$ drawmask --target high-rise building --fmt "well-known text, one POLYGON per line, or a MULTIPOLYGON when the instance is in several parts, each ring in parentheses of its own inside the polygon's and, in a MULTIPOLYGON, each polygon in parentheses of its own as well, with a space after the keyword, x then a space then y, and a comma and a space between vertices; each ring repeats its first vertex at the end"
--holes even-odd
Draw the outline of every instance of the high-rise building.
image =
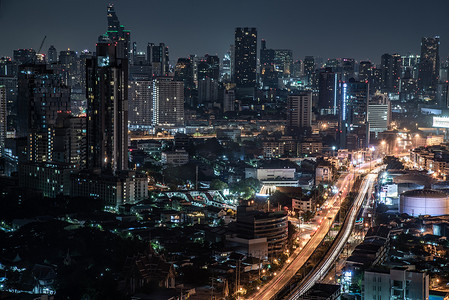
POLYGON ((107 18, 108 26, 107 31, 105 35, 99 37, 99 42, 111 41, 112 42, 122 41, 124 46, 119 50, 124 52, 121 54, 127 58, 131 56, 130 53, 132 51, 131 46, 131 33, 129 30, 125 30, 125 26, 121 25, 114 8, 113 4, 109 4, 107 8, 107 18))
POLYGON ((198 82, 198 102, 199 104, 203 104, 206 102, 215 102, 218 100, 219 96, 219 86, 218 81, 215 80, 209 77, 205 77, 207 78, 200 79, 198 82))
POLYGON ((235 95, 235 91, 231 89, 229 90, 225 89, 224 91, 223 102, 223 113, 225 113, 229 111, 235 111, 235 99, 236 101, 235 95))
MULTIPOLYGON (((8 116, 9 116, 13 119, 12 117, 14 116, 14 120, 17 114, 17 94, 18 90, 17 85, 17 77, 13 76, 0 76, 0 86, 5 86, 6 91, 7 111, 8 116)), ((12 120, 8 120, 8 123, 12 124, 11 123, 12 120)))
POLYGON ((368 82, 372 79, 373 73, 373 64, 369 61, 361 61, 359 65, 359 77, 358 75, 359 81, 368 81, 368 82))
POLYGON ((369 94, 369 83, 363 82, 358 82, 354 80, 350 80, 349 82, 343 82, 341 85, 341 96, 342 101, 340 105, 340 148, 348 148, 352 150, 362 148, 367 148, 369 145, 369 125, 367 121, 369 94))
POLYGON ((374 132, 376 136, 380 132, 386 131, 390 125, 391 115, 391 103, 387 95, 383 94, 375 94, 369 102, 368 109, 368 114, 367 118, 369 125, 369 132, 374 132))
POLYGON ((399 99, 404 102, 411 100, 413 100, 416 96, 418 92, 418 90, 417 79, 412 77, 412 69, 407 67, 403 76, 400 81, 399 99))
POLYGON ((279 77, 290 77, 293 61, 292 55, 293 56, 292 50, 284 49, 275 49, 274 52, 274 67, 276 72, 279 73, 279 77))
POLYGON ((224 56, 222 60, 221 71, 221 81, 225 83, 227 83, 231 82, 232 76, 232 65, 231 54, 229 50, 224 56))
POLYGON ((158 77, 153 82, 153 126, 184 126, 184 87, 182 81, 175 81, 170 77, 158 77))
POLYGON ((169 75, 169 56, 168 47, 163 43, 156 45, 152 43, 148 43, 146 55, 147 55, 147 61, 151 64, 154 77, 165 76, 169 75))
POLYGON ((218 81, 220 73, 219 66, 219 60, 218 56, 210 55, 206 54, 204 58, 199 59, 197 66, 197 68, 198 76, 197 74, 198 81, 206 78, 210 78, 216 81, 218 81))
POLYGON ((294 132, 300 129, 311 127, 312 119, 312 91, 305 91, 297 94, 288 95, 287 100, 287 126, 288 130, 294 132))
POLYGON ((256 78, 257 79, 256 73, 257 67, 257 32, 256 28, 242 28, 240 27, 235 29, 235 53, 234 57, 235 73, 235 81, 237 88, 250 88, 254 89, 257 84, 256 78))
POLYGON ((28 157, 31 162, 40 162, 51 161, 52 157, 53 145, 54 126, 59 113, 70 111, 70 88, 65 85, 61 76, 50 69, 44 64, 25 64, 19 67, 18 88, 18 136, 24 136, 28 137, 28 157))
POLYGON ((47 55, 47 63, 57 63, 58 61, 58 56, 56 48, 55 48, 52 44, 48 50, 47 55))
POLYGON ((338 106, 337 101, 338 85, 338 81, 337 74, 331 70, 333 68, 326 68, 325 70, 319 73, 319 84, 318 109, 321 115, 326 115, 331 114, 336 115, 338 106))
POLYGON ((6 91, 6 87, 1 85, 0 86, 0 157, 3 157, 5 148, 6 137, 7 127, 7 106, 6 91))
POLYGON ((129 106, 128 112, 129 118, 129 124, 132 129, 148 129, 152 125, 153 111, 153 82, 150 80, 129 80, 129 86, 128 90, 129 94, 128 98, 129 106))
POLYGON ((193 89, 195 86, 194 81, 193 66, 192 62, 190 58, 179 58, 175 67, 175 74, 174 79, 177 81, 183 81, 185 89, 193 89))
POLYGON ((137 46, 136 42, 133 43, 132 58, 132 62, 129 69, 129 80, 152 80, 153 77, 152 72, 152 68, 151 64, 147 59, 146 52, 137 52, 137 46))
POLYGON ((303 65, 301 60, 298 60, 294 62, 292 66, 292 77, 299 78, 303 73, 303 65))
POLYGON ((313 56, 306 56, 303 62, 304 70, 304 75, 307 86, 312 84, 312 76, 315 70, 315 61, 313 56))
POLYGON ((97 44, 95 56, 86 60, 87 94, 87 165, 89 169, 100 169, 104 172, 115 173, 128 169, 128 60, 124 51, 124 43, 120 41, 113 43, 102 42, 97 44))
POLYGON ((0 60, 0 76, 16 77, 17 75, 17 62, 12 60, 12 58, 10 57, 1 57, 0 60))
POLYGON ((36 59, 36 51, 33 49, 19 49, 13 51, 13 60, 18 64, 27 64, 34 63, 36 59))
POLYGON ((439 44, 440 46, 439 35, 434 37, 423 37, 421 44, 421 54, 419 67, 419 71, 418 84, 421 91, 435 91, 438 82, 439 74, 440 63, 439 52, 439 44))
POLYGON ((60 51, 59 58, 59 62, 62 68, 61 72, 65 84, 71 87, 76 85, 80 85, 80 80, 81 74, 79 71, 79 61, 77 53, 74 51, 69 50, 65 51, 60 51))
POLYGON ((76 170, 84 169, 86 166, 86 141, 87 134, 86 131, 86 117, 77 117, 67 113, 60 113, 54 126, 54 136, 52 161, 62 163, 73 165, 76 170))
POLYGON ((344 81, 349 81, 350 79, 355 77, 355 60, 352 58, 343 58, 341 61, 341 79, 344 81))
POLYGON ((398 54, 385 54, 381 56, 382 74, 382 91, 390 93, 399 93, 399 85, 402 72, 401 67, 402 63, 401 60, 401 56, 398 54))
POLYGON ((266 48, 266 42, 263 38, 261 42, 260 57, 260 77, 263 89, 278 88, 278 76, 275 70, 275 50, 266 48))
POLYGON ((408 69, 409 69, 411 73, 411 78, 416 79, 418 79, 419 64, 420 60, 420 55, 406 54, 408 55, 405 55, 401 56, 402 66, 402 71, 403 77, 407 68, 408 69))

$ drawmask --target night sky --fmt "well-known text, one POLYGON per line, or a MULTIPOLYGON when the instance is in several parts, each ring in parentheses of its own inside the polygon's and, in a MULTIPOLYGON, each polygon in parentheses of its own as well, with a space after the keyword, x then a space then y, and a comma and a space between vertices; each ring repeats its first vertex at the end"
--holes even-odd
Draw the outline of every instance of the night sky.
MULTIPOLYGON (((138 51, 144 51, 148 42, 165 42, 169 47, 171 60, 191 54, 217 54, 221 57, 233 42, 234 28, 238 26, 247 27, 257 27, 259 39, 265 38, 269 48, 282 48, 293 49, 294 59, 309 55, 320 56, 324 58, 343 57, 352 57, 358 59, 369 59, 378 63, 383 53, 419 53, 421 36, 440 35, 441 41, 440 55, 443 61, 449 54, 449 0, 377 0, 373 1, 303 0, 229 0, 225 1, 209 0, 115 0, 115 4, 118 17, 123 25, 132 32, 132 40, 138 42, 138 51)), ((54 44, 58 51, 70 48, 77 51, 84 49, 93 50, 98 36, 106 31, 106 5, 112 1, 94 0, 1 0, 0 27, 2 31, 1 56, 12 56, 12 50, 19 48, 31 48, 38 49, 43 37, 47 34, 47 40, 44 45, 45 53, 50 45, 54 44)))

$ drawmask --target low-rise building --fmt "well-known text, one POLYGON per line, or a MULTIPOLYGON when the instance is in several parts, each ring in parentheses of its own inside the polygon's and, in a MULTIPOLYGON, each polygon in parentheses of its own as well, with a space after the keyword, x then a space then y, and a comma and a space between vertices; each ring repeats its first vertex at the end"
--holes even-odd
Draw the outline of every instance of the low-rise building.
POLYGON ((174 166, 180 166, 188 163, 189 161, 189 156, 186 150, 176 150, 174 151, 168 151, 162 152, 161 159, 162 164, 166 164, 174 166))
POLYGON ((315 184, 318 185, 322 183, 331 183, 333 178, 332 167, 330 166, 317 166, 315 174, 315 184))
POLYGON ((75 171, 75 164, 59 163, 33 163, 23 163, 19 164, 19 184, 21 187, 28 188, 42 192, 45 197, 55 198, 59 195, 70 195, 71 180, 71 176, 75 171))
POLYGON ((363 299, 420 299, 429 300, 429 275, 424 272, 406 270, 406 268, 394 268, 389 270, 369 270, 364 272, 363 288, 362 289, 363 299))
POLYGON ((116 175, 103 174, 86 171, 71 176, 71 195, 75 197, 94 197, 102 199, 105 206, 116 207, 126 204, 134 204, 140 201, 145 200, 148 196, 148 179, 146 175, 130 171, 123 172, 116 175))

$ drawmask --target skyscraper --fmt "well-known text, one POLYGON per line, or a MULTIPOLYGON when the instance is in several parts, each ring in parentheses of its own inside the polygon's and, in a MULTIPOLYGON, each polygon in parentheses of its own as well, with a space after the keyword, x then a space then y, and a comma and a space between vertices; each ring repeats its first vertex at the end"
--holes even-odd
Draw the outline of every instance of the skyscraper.
POLYGON ((390 93, 399 93, 399 85, 402 71, 401 68, 402 63, 401 60, 401 56, 398 54, 394 54, 392 55, 387 53, 382 55, 381 59, 382 71, 382 91, 390 93))
POLYGON ((257 84, 256 78, 257 60, 257 32, 256 28, 242 28, 240 27, 235 29, 235 53, 234 57, 235 63, 235 81, 237 88, 255 88, 257 84))
POLYGON ((263 89, 277 88, 278 86, 277 74, 275 71, 275 50, 266 48, 266 41, 262 39, 261 43, 260 56, 260 77, 263 89))
POLYGON ((342 101, 340 107, 340 143, 342 148, 356 149, 361 148, 367 148, 369 144, 369 126, 367 121, 369 90, 369 84, 366 82, 358 82, 352 79, 348 82, 343 82, 341 85, 341 99, 342 101))
POLYGON ((154 80, 153 85, 153 122, 154 126, 184 126, 184 89, 182 81, 175 81, 170 77, 159 77, 154 80))
POLYGON ((306 82, 308 85, 312 84, 312 76, 315 70, 315 61, 313 56, 306 56, 303 63, 304 65, 304 75, 306 82))
POLYGON ((0 157, 3 157, 5 148, 6 135, 7 127, 7 106, 6 91, 6 87, 0 85, 0 157))
POLYGON ((438 82, 439 74, 440 61, 439 56, 439 35, 434 37, 423 37, 421 44, 421 54, 419 67, 418 84, 421 91, 435 91, 438 82))
POLYGON ((126 58, 130 57, 131 47, 131 33, 129 30, 125 30, 125 26, 121 25, 114 8, 113 4, 109 4, 107 8, 107 15, 108 27, 107 31, 105 35, 99 37, 99 42, 106 41, 116 42, 119 41, 123 41, 124 46, 120 51, 124 51, 124 55, 126 58))
POLYGON ((127 170, 128 166, 128 60, 123 50, 125 44, 121 41, 116 42, 103 42, 97 44, 95 56, 86 60, 87 92, 87 167, 90 169, 99 168, 103 171, 115 174, 120 171, 127 170))
POLYGON ((336 115, 337 109, 337 100, 338 86, 337 88, 338 81, 337 74, 331 70, 333 68, 326 68, 325 70, 319 73, 319 89, 318 108, 321 115, 333 114, 336 115))
POLYGON ((294 132, 307 127, 311 127, 312 119, 312 91, 305 91, 297 94, 288 95, 287 100, 287 127, 289 131, 294 132))

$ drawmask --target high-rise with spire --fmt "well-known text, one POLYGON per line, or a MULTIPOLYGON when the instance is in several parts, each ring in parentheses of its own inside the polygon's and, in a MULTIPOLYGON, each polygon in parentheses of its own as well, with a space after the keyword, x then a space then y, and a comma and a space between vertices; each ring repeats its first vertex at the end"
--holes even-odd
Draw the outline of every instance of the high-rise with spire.
POLYGON ((116 42, 117 41, 124 41, 124 48, 127 59, 131 50, 131 32, 125 29, 124 25, 121 25, 116 13, 115 9, 113 4, 109 4, 107 8, 107 15, 108 27, 107 32, 103 35, 99 37, 99 42, 106 41, 116 42))

